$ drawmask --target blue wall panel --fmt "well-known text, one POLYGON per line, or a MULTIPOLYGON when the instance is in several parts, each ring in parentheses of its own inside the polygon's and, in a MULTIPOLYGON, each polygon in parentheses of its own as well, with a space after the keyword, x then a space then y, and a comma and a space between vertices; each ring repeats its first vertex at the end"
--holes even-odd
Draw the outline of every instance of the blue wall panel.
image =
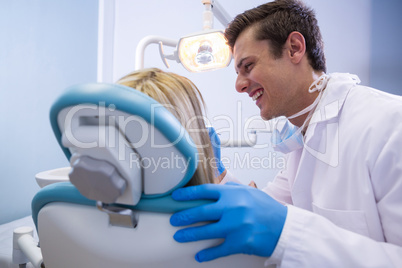
POLYGON ((400 13, 402 9, 402 0, 372 0, 372 18, 371 53, 370 85, 381 90, 395 94, 402 95, 402 55, 401 51, 402 37, 402 17, 400 13))
POLYGON ((30 214, 30 203, 33 196, 39 189, 34 178, 35 174, 41 171, 67 166, 68 163, 58 146, 50 128, 49 117, 49 110, 52 103, 62 90, 73 84, 96 81, 97 45, 98 1, 92 0, 0 0, 0 105, 1 109, 0 126, 0 224, 25 216, 30 214))

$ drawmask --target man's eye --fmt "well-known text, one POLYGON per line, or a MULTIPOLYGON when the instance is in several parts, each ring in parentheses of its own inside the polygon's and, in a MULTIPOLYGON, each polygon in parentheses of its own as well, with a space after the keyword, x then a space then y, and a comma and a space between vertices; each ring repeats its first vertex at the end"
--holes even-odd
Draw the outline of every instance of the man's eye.
POLYGON ((248 71, 251 69, 253 63, 248 63, 244 65, 245 70, 248 71))

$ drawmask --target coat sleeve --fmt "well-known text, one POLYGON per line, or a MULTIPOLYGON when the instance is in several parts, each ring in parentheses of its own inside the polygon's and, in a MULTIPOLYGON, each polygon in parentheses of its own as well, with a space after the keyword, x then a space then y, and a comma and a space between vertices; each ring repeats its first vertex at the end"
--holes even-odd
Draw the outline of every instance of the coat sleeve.
POLYGON ((402 267, 402 248, 394 244, 383 242, 379 242, 359 234, 340 228, 324 217, 302 209, 292 206, 288 206, 288 215, 280 238, 277 246, 272 256, 266 261, 266 265, 275 264, 282 268, 293 267, 402 267))
POLYGON ((263 191, 279 202, 283 204, 292 204, 292 200, 290 190, 289 183, 286 170, 281 170, 277 175, 272 182, 268 182, 267 186, 261 190, 263 191))
POLYGON ((272 181, 267 183, 267 185, 261 190, 263 191, 279 202, 283 204, 293 204, 291 196, 291 185, 294 179, 297 165, 299 161, 301 150, 296 151, 286 155, 287 161, 286 168, 280 171, 272 181))

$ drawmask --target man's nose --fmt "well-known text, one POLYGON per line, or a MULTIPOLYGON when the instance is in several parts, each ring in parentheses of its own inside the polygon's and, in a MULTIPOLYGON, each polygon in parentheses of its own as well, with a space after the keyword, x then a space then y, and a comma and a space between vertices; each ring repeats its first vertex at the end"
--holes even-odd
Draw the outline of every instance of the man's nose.
POLYGON ((235 85, 236 91, 240 93, 247 92, 247 90, 249 86, 249 80, 245 77, 241 75, 238 75, 236 81, 235 85))

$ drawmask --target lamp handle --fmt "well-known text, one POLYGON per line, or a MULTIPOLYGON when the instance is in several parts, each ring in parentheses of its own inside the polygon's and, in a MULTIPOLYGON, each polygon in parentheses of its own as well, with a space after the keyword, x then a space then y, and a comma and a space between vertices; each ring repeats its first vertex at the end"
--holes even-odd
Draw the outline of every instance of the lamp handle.
MULTIPOLYGON (((159 36, 151 35, 149 35, 140 40, 140 41, 137 46, 136 51, 135 66, 135 70, 138 70, 144 68, 144 56, 146 47, 151 44, 159 44, 160 42, 164 42, 162 43, 167 46, 176 47, 178 42, 177 40, 159 36)), ((169 59, 167 56, 165 57, 169 59)), ((176 54, 175 52, 174 55, 176 54)))

